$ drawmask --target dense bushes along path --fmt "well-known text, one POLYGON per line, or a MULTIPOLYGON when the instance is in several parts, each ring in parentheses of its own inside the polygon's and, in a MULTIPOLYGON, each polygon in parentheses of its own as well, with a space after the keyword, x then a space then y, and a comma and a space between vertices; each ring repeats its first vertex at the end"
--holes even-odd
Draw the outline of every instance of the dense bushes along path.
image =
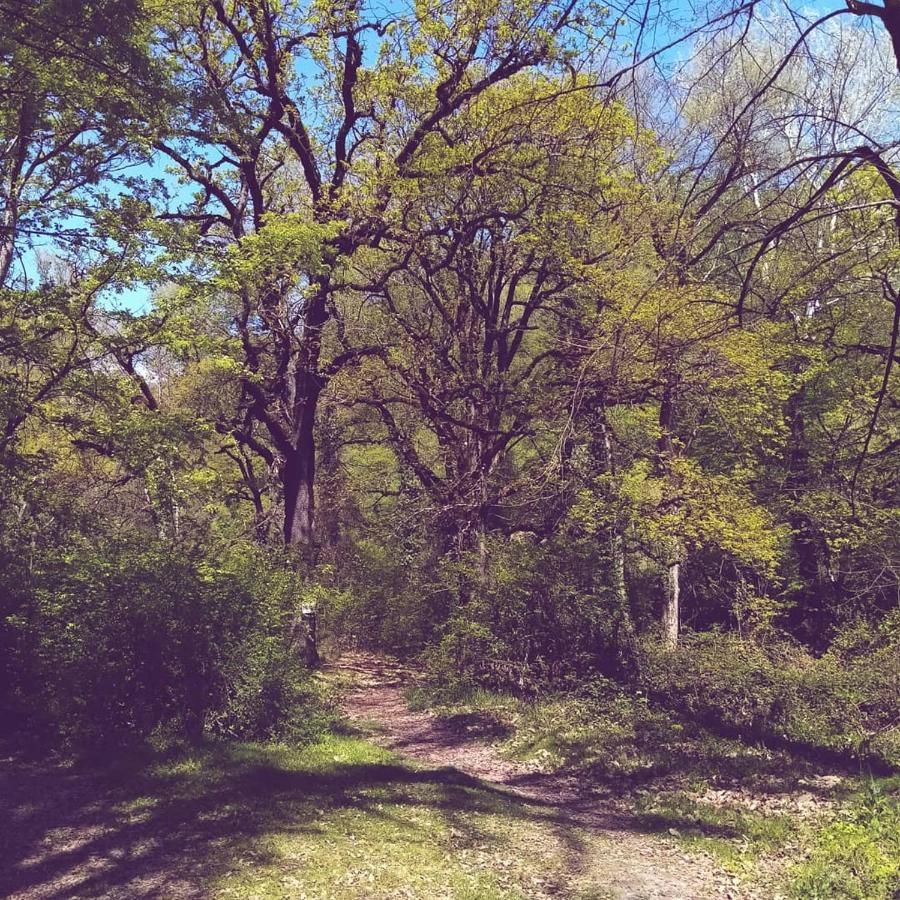
POLYGON ((387 748, 429 766, 450 767, 466 775, 502 788, 505 793, 545 811, 548 845, 564 844, 568 851, 568 883, 558 887, 562 896, 609 898, 617 900, 696 900, 722 897, 733 898, 754 896, 704 856, 683 854, 671 842, 642 830, 639 817, 626 800, 606 797, 598 786, 578 777, 535 772, 526 765, 504 759, 471 719, 460 718, 442 719, 429 712, 410 709, 406 696, 411 674, 396 663, 374 655, 358 652, 345 654, 325 670, 347 685, 342 693, 342 709, 347 718, 387 748))

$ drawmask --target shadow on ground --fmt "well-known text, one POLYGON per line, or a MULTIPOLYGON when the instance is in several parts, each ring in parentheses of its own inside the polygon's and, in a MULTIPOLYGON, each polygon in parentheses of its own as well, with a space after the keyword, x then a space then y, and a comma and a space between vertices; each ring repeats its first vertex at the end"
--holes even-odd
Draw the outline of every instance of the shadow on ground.
MULTIPOLYGON (((0 763, 0 896, 23 898, 128 897, 191 898, 209 896, 209 885, 229 870, 236 858, 251 858, 254 865, 266 866, 266 835, 303 834, 314 836, 326 827, 329 814, 354 809, 374 819, 397 820, 410 806, 425 805, 450 825, 457 846, 474 845, 484 840, 471 814, 490 813, 553 822, 556 813, 514 801, 502 792, 452 769, 420 770, 392 763, 318 763, 309 769, 281 767, 275 750, 244 745, 233 748, 212 746, 197 754, 165 760, 138 758, 118 762, 113 771, 30 763, 11 755, 0 763)), ((293 759, 302 759, 302 751, 293 750, 293 759)))

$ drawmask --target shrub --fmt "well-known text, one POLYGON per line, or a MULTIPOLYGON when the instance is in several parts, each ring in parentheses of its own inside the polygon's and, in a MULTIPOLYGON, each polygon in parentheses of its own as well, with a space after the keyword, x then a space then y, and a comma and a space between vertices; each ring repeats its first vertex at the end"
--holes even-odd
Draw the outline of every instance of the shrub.
POLYGON ((330 590, 320 604, 323 631, 339 644, 386 651, 399 656, 409 656, 420 652, 439 632, 455 599, 449 566, 435 558, 434 548, 418 544, 412 539, 405 545, 397 546, 363 537, 352 544, 341 561, 340 572, 342 591, 330 590))
POLYGON ((596 554, 596 543, 572 540, 550 545, 496 541, 490 549, 488 571, 482 575, 473 563, 459 562, 444 583, 456 583, 455 596, 469 595, 447 620, 440 639, 426 654, 427 667, 437 681, 454 680, 495 688, 532 692, 547 688, 577 687, 591 673, 621 674, 626 667, 628 650, 621 631, 622 614, 606 581, 608 568, 596 554))
POLYGON ((205 731, 250 738, 278 737, 303 715, 310 701, 305 671, 286 637, 303 586, 287 568, 248 545, 214 557, 173 543, 158 542, 143 546, 86 546, 53 559, 44 559, 32 575, 27 600, 7 623, 18 662, 9 697, 29 727, 54 743, 74 744, 144 736, 158 732, 195 738, 205 731))
POLYGON ((900 895, 900 803, 896 791, 882 789, 877 782, 872 782, 868 790, 843 812, 838 820, 820 832, 806 860, 794 868, 790 893, 799 900, 824 900, 834 898, 846 900, 891 900, 900 895))
POLYGON ((711 726, 722 726, 748 738, 806 747, 813 750, 847 756, 871 755, 890 764, 900 764, 900 748, 890 722, 900 723, 900 697, 897 692, 898 658, 896 639, 884 634, 864 647, 857 640, 855 656, 838 644, 822 657, 814 657, 796 645, 783 642, 765 646, 738 636, 713 632, 685 635, 677 651, 668 651, 651 642, 642 647, 642 675, 649 693, 656 701, 690 715, 711 726))

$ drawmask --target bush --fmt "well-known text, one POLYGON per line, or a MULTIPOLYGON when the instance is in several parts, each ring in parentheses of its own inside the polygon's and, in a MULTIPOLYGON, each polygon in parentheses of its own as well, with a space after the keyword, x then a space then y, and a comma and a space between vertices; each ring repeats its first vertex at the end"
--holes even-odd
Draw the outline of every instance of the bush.
POLYGON ((396 546, 363 537, 349 546, 341 560, 340 573, 341 583, 347 590, 331 590, 322 596, 320 605, 322 629, 333 640, 342 645, 386 651, 399 656, 410 656, 419 652, 433 639, 446 620, 455 595, 447 579, 447 567, 435 559, 433 549, 410 540, 407 546, 396 546))
POLYGON ((7 641, 15 646, 16 672, 7 692, 7 705, 19 708, 19 720, 54 744, 77 744, 163 733, 194 738, 206 731, 246 738, 270 738, 292 731, 311 705, 305 670, 287 638, 303 585, 285 566, 247 545, 217 557, 171 543, 159 542, 144 546, 87 546, 54 559, 44 559, 31 575, 27 598, 7 620, 7 641))
POLYGON ((900 804, 896 789, 882 789, 877 782, 872 782, 868 790, 843 812, 838 820, 821 831, 807 859, 793 870, 790 894, 800 900, 832 900, 837 897, 846 900, 892 900, 900 895, 900 804))
POLYGON ((839 644, 817 659, 796 645, 783 642, 767 645, 721 633, 687 634, 676 651, 668 651, 651 642, 642 647, 642 676, 648 692, 656 701, 690 715, 707 725, 724 727, 746 738, 759 739, 847 757, 870 755, 887 764, 900 765, 900 743, 891 722, 900 724, 900 695, 897 690, 900 661, 896 639, 886 627, 877 639, 871 635, 867 646, 857 639, 853 644, 855 654, 839 644))
POLYGON ((427 666, 434 679, 448 684, 458 680, 461 690, 475 685, 530 693, 549 688, 577 687, 593 673, 621 675, 628 668, 630 648, 622 631, 623 617, 610 587, 604 581, 609 569, 596 552, 596 542, 563 541, 550 545, 497 541, 490 549, 488 572, 481 576, 474 564, 457 563, 444 582, 458 585, 454 593, 460 597, 468 587, 469 597, 454 605, 456 612, 447 619, 441 638, 426 653, 427 666))

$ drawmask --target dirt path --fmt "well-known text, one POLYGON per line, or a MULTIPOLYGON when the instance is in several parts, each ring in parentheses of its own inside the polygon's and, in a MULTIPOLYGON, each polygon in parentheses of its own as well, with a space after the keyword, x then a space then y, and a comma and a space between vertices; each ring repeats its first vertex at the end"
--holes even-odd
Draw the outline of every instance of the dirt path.
POLYGON ((579 896, 608 897, 618 900, 707 900, 715 897, 742 900, 758 896, 742 887, 706 857, 686 854, 668 840, 642 831, 636 815, 626 801, 610 799, 602 790, 576 777, 541 774, 503 758, 493 744, 425 711, 412 711, 404 696, 410 684, 410 673, 390 661, 364 653, 346 653, 327 669, 349 685, 342 693, 342 709, 347 718, 363 730, 375 730, 374 741, 428 766, 452 768, 501 788, 518 799, 555 809, 564 828, 590 834, 594 847, 589 859, 575 860, 572 875, 583 885, 586 875, 593 891, 579 896))

